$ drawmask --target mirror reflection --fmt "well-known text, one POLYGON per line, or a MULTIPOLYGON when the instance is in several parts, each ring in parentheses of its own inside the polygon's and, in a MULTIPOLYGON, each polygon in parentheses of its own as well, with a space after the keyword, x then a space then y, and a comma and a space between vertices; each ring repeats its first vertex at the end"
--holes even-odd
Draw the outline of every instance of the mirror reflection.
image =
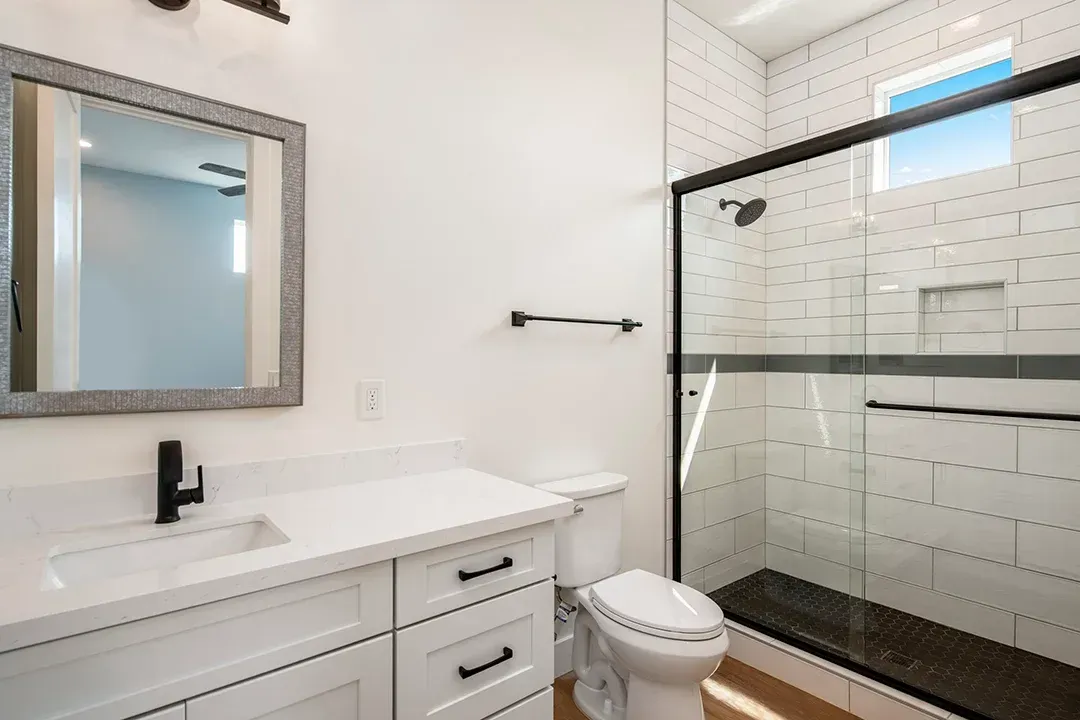
POLYGON ((279 384, 282 142, 16 80, 14 111, 11 367, 13 392, 46 391, 265 387, 279 384))

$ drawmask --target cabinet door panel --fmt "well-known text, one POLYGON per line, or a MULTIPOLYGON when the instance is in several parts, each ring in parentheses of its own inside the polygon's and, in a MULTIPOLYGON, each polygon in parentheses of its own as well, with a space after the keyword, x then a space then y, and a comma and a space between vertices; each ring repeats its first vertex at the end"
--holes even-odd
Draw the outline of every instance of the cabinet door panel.
POLYGON ((139 716, 132 720, 185 720, 185 707, 183 703, 167 708, 152 712, 148 714, 139 716))
POLYGON ((187 720, 392 720, 393 641, 389 634, 379 638, 344 649, 187 701, 187 720))
POLYGON ((554 696, 553 689, 549 687, 543 691, 501 712, 492 716, 487 720, 548 720, 553 717, 554 709, 554 696))

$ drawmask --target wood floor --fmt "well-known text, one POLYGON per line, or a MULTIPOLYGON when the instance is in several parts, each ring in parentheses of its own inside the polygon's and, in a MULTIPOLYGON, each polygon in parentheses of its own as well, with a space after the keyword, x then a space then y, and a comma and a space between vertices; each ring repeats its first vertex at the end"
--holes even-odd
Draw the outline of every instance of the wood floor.
MULTIPOLYGON (((706 720, 858 720, 854 716, 828 703, 729 657, 721 665, 716 674, 701 685, 706 720)), ((574 676, 570 674, 558 679, 555 684, 554 720, 587 720, 576 707, 572 698, 574 676)))

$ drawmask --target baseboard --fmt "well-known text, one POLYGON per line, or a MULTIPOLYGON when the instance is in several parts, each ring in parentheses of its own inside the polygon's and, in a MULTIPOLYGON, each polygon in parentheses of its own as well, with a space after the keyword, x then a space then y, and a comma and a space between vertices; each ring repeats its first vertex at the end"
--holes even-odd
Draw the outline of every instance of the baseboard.
POLYGON ((864 720, 966 720, 961 717, 881 684, 852 671, 834 664, 769 637, 728 619, 727 624, 731 645, 729 656, 840 708, 864 720))
POLYGON ((573 641, 574 635, 571 633, 555 641, 554 652, 554 659, 555 677, 557 678, 572 671, 572 655, 573 641))

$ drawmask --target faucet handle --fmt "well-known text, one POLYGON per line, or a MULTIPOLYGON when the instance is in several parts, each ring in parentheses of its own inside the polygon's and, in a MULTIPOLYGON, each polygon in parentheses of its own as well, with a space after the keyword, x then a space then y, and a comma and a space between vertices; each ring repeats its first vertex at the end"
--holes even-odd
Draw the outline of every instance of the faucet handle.
POLYGON ((191 502, 195 504, 202 504, 204 500, 203 466, 201 464, 197 466, 197 487, 191 490, 191 502))
POLYGON ((173 501, 176 506, 184 506, 192 504, 202 504, 204 501, 204 488, 202 467, 200 464, 197 469, 198 475, 198 484, 196 488, 186 489, 176 491, 173 497, 173 501))

